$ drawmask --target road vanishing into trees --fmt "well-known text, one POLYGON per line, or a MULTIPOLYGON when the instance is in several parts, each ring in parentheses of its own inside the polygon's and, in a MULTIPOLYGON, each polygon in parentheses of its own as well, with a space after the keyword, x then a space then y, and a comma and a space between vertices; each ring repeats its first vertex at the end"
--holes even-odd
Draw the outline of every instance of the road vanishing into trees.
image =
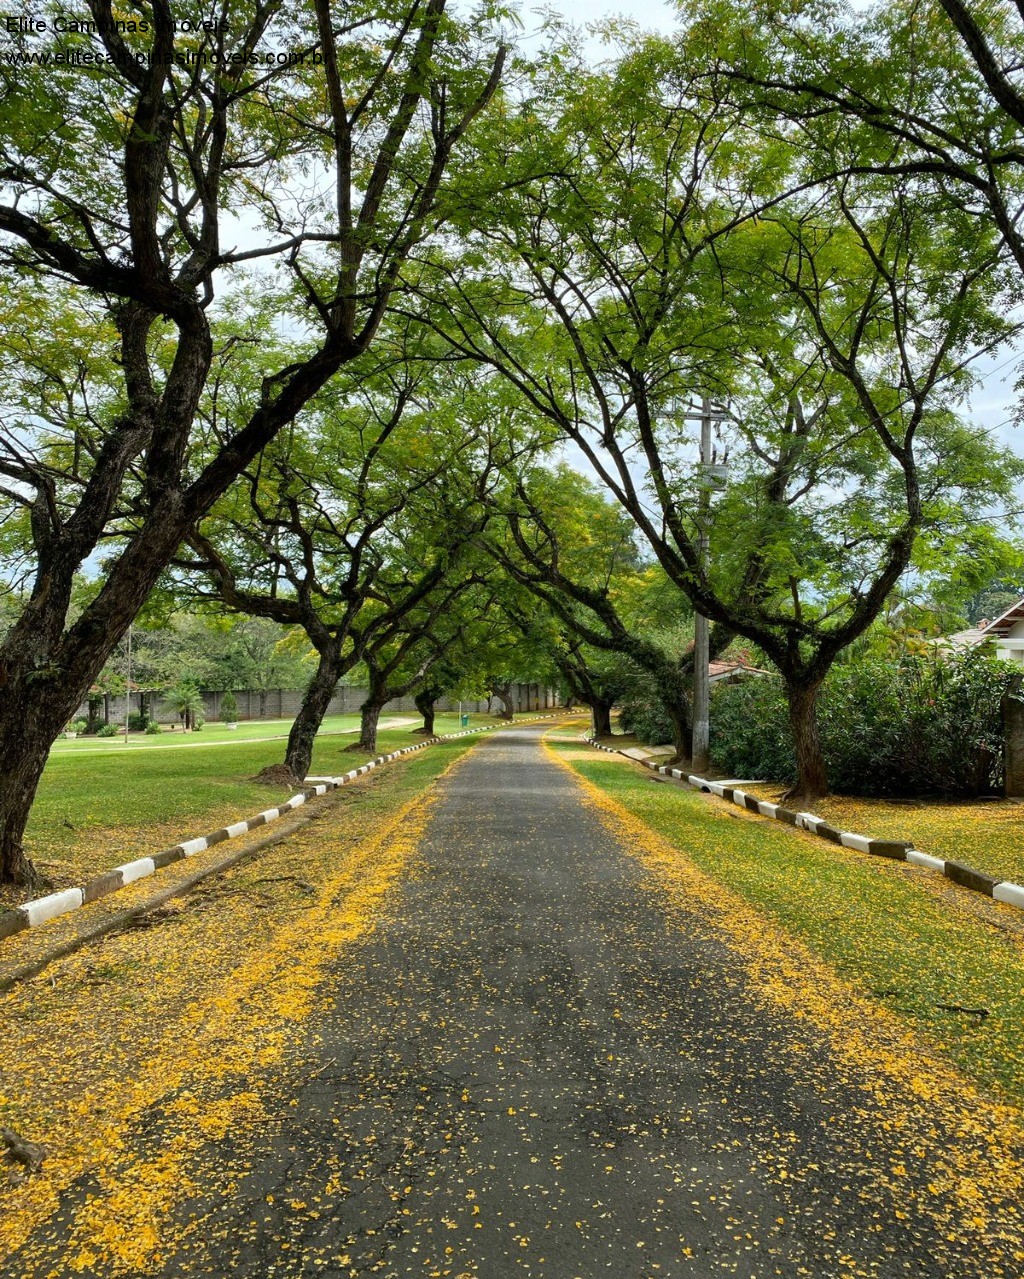
MULTIPOLYGON (((267 1116, 248 1141, 231 1132, 203 1137, 187 1186, 166 1187, 176 1201, 157 1273, 167 1276, 350 1276, 568 1279, 739 1276, 1019 1276, 1020 1210, 1011 1204, 973 1203, 955 1175, 966 1132, 927 1101, 903 1109, 893 1101, 900 1087, 872 1062, 861 1070, 838 1057, 834 1035, 762 991, 757 972, 702 903, 671 900, 569 768, 542 745, 540 727, 502 731, 485 740, 444 777, 412 857, 374 930, 335 958, 322 1000, 293 1045, 287 1092, 265 1103, 267 1116)), ((8 1265, 11 1277, 106 1273, 100 1260, 66 1250, 66 1224, 94 1190, 86 1179, 65 1194, 61 1208, 8 1265)), ((158 1168, 164 1124, 156 1112, 131 1137, 140 1157, 158 1168)))

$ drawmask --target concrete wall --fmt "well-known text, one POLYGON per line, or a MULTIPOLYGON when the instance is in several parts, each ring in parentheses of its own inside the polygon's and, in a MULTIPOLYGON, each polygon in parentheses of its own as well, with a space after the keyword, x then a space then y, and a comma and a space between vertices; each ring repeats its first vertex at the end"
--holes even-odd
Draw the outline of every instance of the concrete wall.
POLYGON ((556 691, 539 684, 520 684, 513 685, 514 706, 517 713, 555 708, 558 704, 558 697, 556 691))
MULTIPOLYGON (((256 691, 234 691, 239 721, 259 719, 293 719, 301 706, 303 690, 273 689, 262 694, 256 691)), ((557 695, 554 690, 535 684, 512 685, 516 712, 534 711, 557 706, 557 695)), ((367 694, 367 689, 354 686, 340 686, 329 706, 327 714, 358 714, 360 706, 367 694)), ((106 717, 115 724, 124 723, 126 699, 122 696, 107 698, 106 717)), ((416 714, 414 698, 406 697, 389 701, 382 715, 416 714)), ((169 704, 157 697, 151 699, 151 706, 158 723, 176 723, 177 717, 169 704)), ((219 710, 222 693, 203 691, 205 717, 207 721, 219 720, 219 710)), ((465 700, 460 704, 464 713, 487 713, 492 707, 496 714, 501 708, 498 699, 493 699, 490 708, 486 699, 471 701, 465 700)), ((442 698, 437 705, 438 711, 455 711, 459 705, 458 699, 442 698)), ((140 694, 132 694, 132 714, 139 710, 140 694)), ((87 718, 89 705, 83 704, 75 718, 87 718)))

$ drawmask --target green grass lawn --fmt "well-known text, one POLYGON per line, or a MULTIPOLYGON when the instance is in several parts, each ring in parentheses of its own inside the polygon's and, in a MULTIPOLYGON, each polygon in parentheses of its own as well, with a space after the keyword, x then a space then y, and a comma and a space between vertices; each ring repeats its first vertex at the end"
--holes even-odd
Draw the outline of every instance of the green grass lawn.
POLYGON ((854 854, 767 820, 749 819, 698 793, 656 782, 617 756, 580 756, 578 745, 552 740, 553 748, 571 753, 572 766, 681 850, 705 872, 743 897, 804 943, 866 997, 908 1021, 977 1082, 1019 1104, 1024 1103, 1024 950, 1021 934, 992 926, 1003 916, 1012 925, 1020 918, 1007 907, 986 905, 993 919, 979 917, 928 890, 911 869, 854 854), (988 1010, 985 1017, 941 1009, 941 1004, 988 1010))
MULTIPOLYGON (((292 789, 254 783, 251 778, 267 765, 283 762, 287 721, 243 725, 236 734, 218 726, 205 726, 200 734, 147 736, 134 734, 127 745, 117 739, 64 740, 52 751, 31 815, 26 838, 27 851, 57 887, 75 884, 100 871, 277 805, 292 789), (257 729, 261 735, 248 738, 238 734, 257 729)), ((372 755, 346 749, 354 743, 357 716, 338 716, 327 719, 315 745, 311 774, 339 775, 367 761, 372 755)), ((378 732, 378 756, 424 740, 411 730, 421 721, 411 715, 412 724, 378 732)), ((435 730, 440 734, 460 731, 457 715, 437 715, 435 730)), ((471 717, 471 726, 493 721, 483 715, 471 717)))
MULTIPOLYGON (((1019 800, 944 801, 927 799, 900 803, 884 799, 838 796, 829 796, 811 805, 815 813, 841 829, 878 838, 911 841, 916 848, 931 855, 960 861, 1001 879, 1024 883, 1024 807, 1019 800)), ((750 787, 751 792, 778 800, 783 792, 779 787, 750 787)))
MULTIPOLYGON (((234 744, 245 741, 287 738, 292 722, 289 718, 263 721, 243 721, 233 730, 217 722, 207 722, 199 732, 185 733, 178 728, 151 735, 140 732, 130 733, 126 744, 123 734, 113 738, 100 738, 93 735, 70 739, 61 737, 54 744, 51 755, 126 751, 192 747, 224 743, 234 744)), ((323 736, 339 733, 352 734, 358 732, 360 720, 359 714, 327 716, 319 732, 323 736)), ((458 716, 454 714, 438 714, 434 727, 438 733, 454 732, 458 726, 458 716)), ((382 720, 410 719, 410 729, 420 723, 420 717, 414 712, 396 712, 382 716, 382 720)), ((471 722, 487 722, 488 716, 479 715, 471 717, 471 722)))

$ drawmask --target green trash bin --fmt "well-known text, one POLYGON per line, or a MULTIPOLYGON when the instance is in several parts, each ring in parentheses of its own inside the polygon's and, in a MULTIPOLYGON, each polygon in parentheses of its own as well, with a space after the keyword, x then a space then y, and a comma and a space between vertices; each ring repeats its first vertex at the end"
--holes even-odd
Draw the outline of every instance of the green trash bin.
POLYGON ((461 727, 468 727, 470 718, 468 714, 463 714, 461 717, 461 727))

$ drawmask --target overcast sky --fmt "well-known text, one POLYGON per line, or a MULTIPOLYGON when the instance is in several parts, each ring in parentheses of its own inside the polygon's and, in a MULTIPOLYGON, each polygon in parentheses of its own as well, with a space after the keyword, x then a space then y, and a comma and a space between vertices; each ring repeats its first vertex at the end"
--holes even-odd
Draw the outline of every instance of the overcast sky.
MULTIPOLYGON (((670 30, 674 27, 676 20, 674 7, 660 0, 622 0, 618 3, 589 0, 558 0, 549 7, 564 14, 573 21, 582 24, 598 20, 610 15, 628 15, 647 28, 670 30)), ((523 7, 524 19, 529 30, 529 15, 533 6, 525 2, 523 7)))

